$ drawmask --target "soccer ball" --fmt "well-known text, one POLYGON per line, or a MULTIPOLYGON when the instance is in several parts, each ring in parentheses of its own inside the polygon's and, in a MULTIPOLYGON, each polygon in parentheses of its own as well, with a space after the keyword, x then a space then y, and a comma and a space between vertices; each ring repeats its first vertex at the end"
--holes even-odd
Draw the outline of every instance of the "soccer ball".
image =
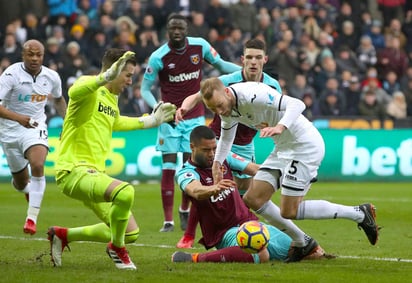
POLYGON ((248 253, 257 253, 263 249, 267 246, 269 242, 270 236, 268 229, 264 225, 257 221, 247 221, 241 225, 238 229, 236 237, 237 242, 240 248, 244 251, 248 253))

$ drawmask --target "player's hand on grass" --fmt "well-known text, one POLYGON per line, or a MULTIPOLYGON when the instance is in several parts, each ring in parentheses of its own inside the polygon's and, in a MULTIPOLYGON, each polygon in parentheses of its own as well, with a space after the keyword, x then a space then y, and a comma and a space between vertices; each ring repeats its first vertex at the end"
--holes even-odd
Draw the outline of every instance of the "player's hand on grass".
POLYGON ((135 53, 131 51, 127 51, 114 63, 112 65, 109 69, 102 73, 98 75, 97 80, 98 84, 102 85, 115 79, 120 73, 123 69, 127 61, 131 59, 135 56, 135 53))

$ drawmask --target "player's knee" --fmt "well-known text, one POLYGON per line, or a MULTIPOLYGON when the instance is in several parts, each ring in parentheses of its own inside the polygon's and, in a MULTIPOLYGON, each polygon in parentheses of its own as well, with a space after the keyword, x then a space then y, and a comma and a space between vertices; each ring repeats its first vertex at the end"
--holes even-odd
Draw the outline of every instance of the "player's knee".
POLYGON ((248 194, 248 190, 243 196, 243 200, 247 207, 252 208, 250 209, 256 210, 258 209, 255 204, 255 200, 251 197, 250 198, 250 194, 248 194))
POLYGON ((247 190, 245 194, 243 196, 243 200, 247 207, 248 207, 253 210, 257 210, 268 200, 262 200, 260 196, 256 194, 251 190, 247 190))
POLYGON ((44 175, 44 162, 41 160, 31 160, 30 162, 30 166, 32 175, 40 176, 44 175))
POLYGON ((125 237, 125 242, 126 244, 133 243, 136 241, 139 236, 140 232, 138 227, 137 229, 134 230, 129 232, 126 232, 125 237))
POLYGON ((115 195, 113 198, 113 202, 120 204, 123 204, 131 206, 133 204, 134 200, 134 193, 135 193, 133 185, 127 184, 126 185, 119 189, 119 190, 115 195))

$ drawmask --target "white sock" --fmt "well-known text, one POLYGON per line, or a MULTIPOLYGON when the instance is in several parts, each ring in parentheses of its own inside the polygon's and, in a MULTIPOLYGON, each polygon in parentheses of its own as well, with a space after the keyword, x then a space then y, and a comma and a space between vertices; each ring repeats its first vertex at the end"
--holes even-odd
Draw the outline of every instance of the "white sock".
POLYGON ((179 212, 190 212, 190 205, 189 208, 187 210, 183 210, 179 205, 179 212))
POLYGON ((364 214, 359 208, 359 206, 347 206, 333 203, 323 200, 308 200, 301 202, 298 208, 297 215, 296 219, 332 219, 341 218, 353 220, 359 223, 364 219, 364 214))
POLYGON ((261 208, 255 212, 260 215, 268 221, 272 225, 284 232, 291 237, 293 241, 293 245, 298 247, 305 246, 306 242, 305 233, 298 227, 289 219, 286 219, 281 216, 279 207, 274 204, 271 200, 267 201, 261 208))
POLYGON ((29 207, 27 213, 27 218, 29 218, 36 222, 39 212, 44 194, 46 183, 45 176, 39 177, 33 177, 32 175, 30 183, 29 198, 29 207))
POLYGON ((35 223, 37 223, 37 218, 40 211, 40 208, 37 208, 29 206, 27 211, 27 215, 26 220, 29 219, 30 219, 35 223))

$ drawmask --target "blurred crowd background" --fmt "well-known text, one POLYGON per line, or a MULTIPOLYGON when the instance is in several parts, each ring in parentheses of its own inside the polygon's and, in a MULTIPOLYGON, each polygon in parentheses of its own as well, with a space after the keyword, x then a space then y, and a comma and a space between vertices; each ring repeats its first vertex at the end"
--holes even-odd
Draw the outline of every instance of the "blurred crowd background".
MULTIPOLYGON (((304 100, 307 107, 304 113, 310 120, 320 117, 361 117, 412 121, 412 1, 406 0, 11 0, 0 0, 0 73, 11 64, 21 61, 21 45, 28 39, 34 38, 43 42, 46 48, 44 64, 60 73, 67 100, 67 89, 81 75, 98 73, 103 52, 109 47, 118 47, 136 52, 139 65, 133 84, 119 98, 120 111, 124 114, 138 116, 151 110, 141 98, 140 84, 147 60, 152 52, 167 41, 165 24, 168 15, 174 11, 187 16, 189 23, 189 36, 202 37, 209 41, 225 60, 240 64, 244 42, 251 38, 259 38, 266 42, 269 59, 264 70, 279 80, 285 94, 304 100)), ((221 74, 206 63, 203 72, 204 78, 221 74)), ((49 107, 48 114, 50 118, 57 114, 49 107)))

